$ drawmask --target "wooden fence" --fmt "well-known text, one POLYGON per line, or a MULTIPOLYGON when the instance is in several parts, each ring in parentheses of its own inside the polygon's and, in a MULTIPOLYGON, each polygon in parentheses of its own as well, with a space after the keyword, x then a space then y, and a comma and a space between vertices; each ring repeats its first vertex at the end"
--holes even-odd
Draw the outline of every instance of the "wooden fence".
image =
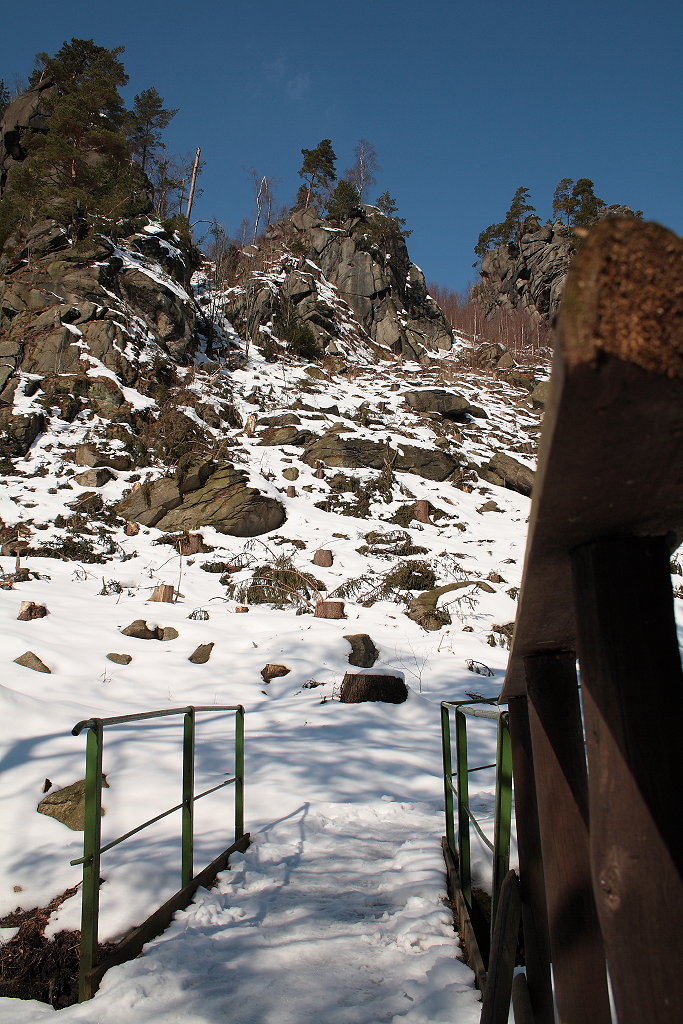
POLYGON ((674 618, 670 557, 683 532, 683 241, 659 225, 632 220, 607 220, 585 239, 569 273, 556 332, 550 401, 546 408, 515 632, 501 702, 508 705, 512 745, 519 860, 519 885, 531 1018, 538 1024, 553 1022, 551 964, 558 1021, 609 1024, 608 971, 619 1024, 669 1024, 683 1020, 683 829, 680 806, 683 789, 683 677, 674 618), (580 664, 581 690, 577 685, 576 660, 580 664))

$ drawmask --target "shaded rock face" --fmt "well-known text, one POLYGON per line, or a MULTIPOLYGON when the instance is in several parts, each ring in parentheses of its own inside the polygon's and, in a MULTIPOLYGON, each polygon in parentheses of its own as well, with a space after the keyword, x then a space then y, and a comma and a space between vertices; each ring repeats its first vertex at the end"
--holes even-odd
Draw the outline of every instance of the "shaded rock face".
POLYGON ((25 92, 11 103, 6 109, 0 125, 0 197, 6 184, 7 178, 14 165, 23 161, 26 156, 26 137, 34 132, 46 133, 48 125, 48 119, 45 108, 45 100, 52 94, 54 87, 51 82, 47 81, 25 92))
POLYGON ((260 326, 270 322, 279 304, 288 303, 295 317, 307 323, 313 330, 320 353, 343 354, 344 345, 364 343, 378 355, 386 357, 392 354, 418 360, 431 351, 451 349, 453 334, 451 327, 437 304, 428 294, 422 271, 410 261, 405 241, 399 232, 386 232, 386 221, 374 207, 365 206, 339 226, 322 220, 311 210, 298 210, 286 221, 279 222, 270 228, 267 237, 268 246, 286 245, 306 255, 284 266, 279 298, 265 285, 236 300, 234 320, 250 322, 254 336, 260 326))
POLYGON ((488 318, 499 309, 523 308, 538 314, 544 319, 551 319, 559 307, 567 271, 575 250, 575 242, 571 231, 559 221, 522 236, 519 246, 512 244, 491 250, 483 258, 480 271, 483 282, 476 287, 476 294, 488 318))
POLYGON ((130 423, 133 414, 120 385, 147 392, 155 363, 187 362, 195 348, 196 307, 186 290, 192 270, 190 255, 177 239, 143 217, 138 219, 139 232, 116 242, 94 234, 72 244, 52 220, 36 224, 20 244, 14 235, 7 241, 0 265, 0 425, 5 454, 24 455, 45 424, 37 413, 29 419, 11 415, 17 392, 36 394, 36 402, 70 422, 86 407, 105 418, 130 423), (137 250, 150 247, 161 246, 175 277, 137 250), (119 380, 105 376, 111 370, 119 380), (29 381, 22 374, 34 375, 29 381))
POLYGON ((227 463, 219 464, 208 462, 189 467, 182 479, 168 477, 139 487, 121 501, 116 508, 118 514, 129 520, 169 532, 192 531, 204 526, 212 526, 221 533, 239 537, 257 536, 279 528, 286 520, 285 508, 276 500, 247 485, 247 474, 227 463))
MULTIPOLYGON (((498 309, 507 310, 521 308, 538 315, 543 320, 552 320, 557 313, 564 289, 566 275, 576 250, 577 242, 572 230, 560 221, 554 221, 522 236, 519 245, 512 243, 489 251, 482 260, 480 271, 482 281, 474 290, 474 294, 484 309, 487 317, 491 317, 498 309)), ((637 215, 629 206, 615 205, 605 208, 602 218, 632 218, 637 215)))

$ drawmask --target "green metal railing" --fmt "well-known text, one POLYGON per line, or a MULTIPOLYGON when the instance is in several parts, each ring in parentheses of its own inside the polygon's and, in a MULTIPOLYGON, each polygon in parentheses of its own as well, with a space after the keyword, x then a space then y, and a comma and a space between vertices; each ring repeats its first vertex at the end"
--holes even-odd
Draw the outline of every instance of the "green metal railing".
POLYGON ((235 784, 234 819, 236 843, 244 836, 244 706, 205 706, 190 706, 117 717, 85 719, 73 727, 72 734, 77 735, 87 729, 86 755, 84 846, 83 856, 70 862, 73 866, 83 864, 79 994, 81 1000, 92 994, 87 987, 87 977, 96 965, 98 939, 100 867, 101 855, 176 811, 181 811, 181 890, 192 884, 194 868, 194 837, 193 832, 194 802, 228 785, 235 784), (103 773, 102 769, 104 728, 167 717, 183 715, 182 799, 180 803, 162 812, 102 846, 101 835, 103 773), (194 793, 195 728, 197 712, 235 712, 235 775, 199 794, 194 793))
POLYGON ((491 932, 494 924, 502 885, 509 868, 512 798, 512 759, 508 715, 507 711, 494 710, 495 699, 483 699, 441 703, 441 721, 447 842, 453 855, 457 860, 461 889, 468 908, 472 909, 472 889, 470 823, 493 857, 491 893, 491 932), (485 834, 470 808, 468 774, 489 768, 496 768, 494 842, 485 834), (495 763, 470 768, 468 764, 467 716, 497 721, 497 750, 495 763), (455 772, 453 766, 451 738, 451 712, 454 712, 455 736, 455 772), (457 798, 457 845, 454 812, 454 793, 457 798))

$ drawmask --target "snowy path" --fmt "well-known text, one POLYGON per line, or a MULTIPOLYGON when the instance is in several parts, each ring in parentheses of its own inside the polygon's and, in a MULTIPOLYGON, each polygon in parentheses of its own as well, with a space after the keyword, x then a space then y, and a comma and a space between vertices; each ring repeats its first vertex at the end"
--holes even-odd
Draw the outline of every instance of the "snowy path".
MULTIPOLYGON (((388 801, 373 805, 327 804, 313 810, 307 805, 260 833, 244 856, 237 855, 213 892, 201 890, 196 901, 140 959, 109 971, 94 1002, 59 1011, 60 1019, 98 1024, 172 1024, 385 1024, 472 1024, 479 1019, 480 1006, 470 970, 458 960, 450 910, 444 904, 443 869, 432 807, 388 801)), ((13 1024, 41 1020, 54 1012, 43 1004, 10 1001, 13 1024)))

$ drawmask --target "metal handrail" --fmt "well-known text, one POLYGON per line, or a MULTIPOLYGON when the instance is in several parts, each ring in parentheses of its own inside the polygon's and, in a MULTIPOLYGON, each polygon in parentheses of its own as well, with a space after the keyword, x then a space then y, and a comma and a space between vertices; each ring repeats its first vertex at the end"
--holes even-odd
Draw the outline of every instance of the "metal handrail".
POLYGON ((205 705, 166 709, 138 714, 83 720, 74 726, 71 734, 76 735, 87 729, 86 750, 85 810, 83 857, 70 861, 71 865, 83 864, 79 992, 80 999, 88 998, 87 977, 96 965, 98 938, 100 861, 102 854, 176 811, 181 810, 181 889, 187 887, 193 880, 194 841, 193 828, 194 806, 196 801, 231 784, 235 783, 235 843, 244 837, 244 707, 240 705, 205 705), (164 811, 106 844, 101 846, 101 793, 103 781, 102 766, 104 727, 134 723, 183 714, 182 799, 180 803, 164 811), (235 712, 235 775, 198 794, 194 794, 194 765, 196 712, 235 712))
POLYGON ((463 701, 441 701, 441 721, 445 806, 447 841, 453 856, 457 858, 461 889, 468 907, 472 909, 472 888, 470 830, 470 821, 485 845, 493 855, 491 895, 491 930, 494 924, 501 888, 509 867, 509 856, 511 833, 512 781, 511 747, 507 711, 490 709, 480 706, 496 704, 496 698, 480 698, 463 701), (468 774, 492 767, 496 767, 496 787, 493 843, 484 833, 469 805, 468 774), (468 767, 466 716, 497 721, 497 755, 495 764, 468 767), (456 771, 453 771, 450 722, 450 712, 455 711, 456 771), (457 844, 454 815, 454 793, 457 798, 457 844))

